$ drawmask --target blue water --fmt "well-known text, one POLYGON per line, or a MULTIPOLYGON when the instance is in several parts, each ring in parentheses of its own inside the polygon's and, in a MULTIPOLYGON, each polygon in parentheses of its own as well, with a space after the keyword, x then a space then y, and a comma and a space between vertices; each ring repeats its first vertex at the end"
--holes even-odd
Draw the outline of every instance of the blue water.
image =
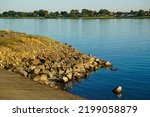
POLYGON ((93 73, 87 78, 78 82, 73 83, 73 87, 71 91, 74 94, 84 97, 88 99, 121 99, 126 100, 131 99, 136 99, 141 100, 150 99, 150 19, 120 19, 98 20, 100 19, 92 20, 84 20, 78 19, 80 20, 59 19, 55 20, 55 19, 51 20, 47 19, 44 20, 40 19, 0 19, 0 29, 11 29, 15 31, 25 32, 26 33, 42 35, 51 37, 56 39, 62 42, 68 43, 81 51, 101 58, 112 62, 114 66, 118 68, 118 71, 113 72, 107 69, 101 69, 98 71, 93 73), (123 89, 122 97, 118 98, 115 94, 113 94, 111 90, 118 85, 122 85, 123 89))

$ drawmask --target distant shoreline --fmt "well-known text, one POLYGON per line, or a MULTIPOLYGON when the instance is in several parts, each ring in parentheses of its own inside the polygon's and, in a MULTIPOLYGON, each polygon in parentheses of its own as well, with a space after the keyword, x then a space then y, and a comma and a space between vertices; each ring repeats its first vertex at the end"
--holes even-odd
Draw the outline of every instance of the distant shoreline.
POLYGON ((143 19, 150 18, 150 9, 148 10, 142 10, 134 11, 132 10, 128 12, 122 11, 115 11, 117 12, 110 11, 106 9, 100 9, 99 11, 87 9, 83 9, 80 11, 77 9, 73 9, 69 11, 71 12, 63 11, 57 11, 53 12, 46 10, 41 9, 39 10, 35 10, 31 12, 27 12, 15 11, 11 10, 0 13, 0 18, 10 18, 31 19, 131 19, 143 19))
POLYGON ((76 18, 72 17, 68 17, 56 18, 52 18, 38 17, 0 17, 0 19, 150 19, 150 16, 144 16, 138 17, 140 16, 134 17, 115 17, 111 16, 113 17, 110 16, 106 17, 108 16, 104 16, 100 17, 80 17, 76 18))

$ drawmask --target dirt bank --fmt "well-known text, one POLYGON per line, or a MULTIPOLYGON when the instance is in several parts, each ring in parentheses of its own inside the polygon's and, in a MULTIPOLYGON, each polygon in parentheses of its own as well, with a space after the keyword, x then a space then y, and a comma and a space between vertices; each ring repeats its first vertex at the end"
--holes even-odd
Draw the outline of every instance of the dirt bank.
POLYGON ((78 96, 73 95, 65 91, 63 91, 60 89, 55 89, 48 86, 43 85, 33 81, 34 80, 29 80, 29 79, 19 75, 15 73, 9 72, 5 70, 0 69, 0 100, 77 100, 84 99, 78 96))

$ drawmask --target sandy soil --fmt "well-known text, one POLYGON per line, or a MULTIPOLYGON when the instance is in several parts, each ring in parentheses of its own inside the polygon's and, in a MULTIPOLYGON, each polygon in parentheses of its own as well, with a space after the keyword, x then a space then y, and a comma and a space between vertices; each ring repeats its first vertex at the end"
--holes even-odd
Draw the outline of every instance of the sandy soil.
POLYGON ((65 91, 59 89, 55 89, 48 86, 42 85, 27 78, 23 77, 18 74, 13 73, 5 70, 4 69, 0 69, 0 100, 79 100, 84 99, 78 96, 73 95, 65 91))

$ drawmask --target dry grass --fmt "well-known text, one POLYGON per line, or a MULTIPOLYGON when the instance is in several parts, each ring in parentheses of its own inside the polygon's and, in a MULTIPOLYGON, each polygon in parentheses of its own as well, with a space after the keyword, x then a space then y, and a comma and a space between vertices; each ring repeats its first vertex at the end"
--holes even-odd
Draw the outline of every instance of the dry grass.
POLYGON ((15 32, 8 30, 6 31, 2 30, 4 31, 0 31, 0 47, 1 53, 0 51, 0 56, 4 56, 6 59, 13 56, 15 57, 17 56, 21 56, 17 58, 34 58, 39 55, 43 55, 48 56, 52 57, 50 58, 55 60, 57 58, 61 59, 65 59, 67 54, 67 56, 70 56, 74 54, 74 53, 78 53, 79 51, 75 49, 70 47, 70 46, 59 42, 53 39, 46 37, 34 35, 30 35, 23 33, 15 32))

